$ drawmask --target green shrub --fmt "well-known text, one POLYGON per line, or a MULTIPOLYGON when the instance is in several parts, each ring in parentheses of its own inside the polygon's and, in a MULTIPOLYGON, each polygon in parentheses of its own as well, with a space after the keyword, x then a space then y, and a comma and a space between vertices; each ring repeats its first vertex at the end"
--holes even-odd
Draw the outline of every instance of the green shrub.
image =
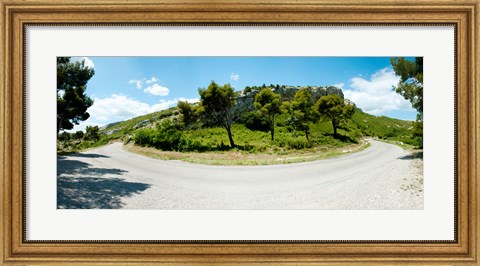
POLYGON ((140 129, 142 130, 138 130, 133 137, 135 144, 142 146, 149 146, 153 147, 153 137, 155 133, 156 132, 152 129, 140 129))
POLYGON ((269 131, 270 129, 269 123, 267 118, 259 113, 258 111, 252 111, 247 113, 242 117, 241 121, 248 129, 252 130, 265 131, 269 131))
POLYGON ((178 124, 167 119, 161 123, 157 125, 156 129, 143 129, 139 130, 134 134, 133 139, 136 145, 151 147, 159 149, 166 151, 205 151, 209 150, 208 146, 204 145, 200 141, 196 140, 189 139, 180 128, 179 124, 178 124))
POLYGON ((98 126, 87 126, 86 128, 86 132, 84 136, 85 139, 88 140, 96 141, 100 139, 100 135, 99 128, 98 126))
POLYGON ((309 148, 313 147, 313 143, 306 140, 307 139, 299 138, 283 138, 278 140, 277 139, 276 143, 279 147, 283 147, 289 149, 300 149, 309 148))

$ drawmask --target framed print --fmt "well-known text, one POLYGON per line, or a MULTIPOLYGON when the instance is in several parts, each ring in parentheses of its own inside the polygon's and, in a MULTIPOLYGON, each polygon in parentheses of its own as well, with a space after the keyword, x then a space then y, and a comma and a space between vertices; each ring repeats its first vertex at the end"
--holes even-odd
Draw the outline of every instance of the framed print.
POLYGON ((479 1, 408 1, 401 4, 385 1, 340 2, 336 1, 217 1, 212 2, 132 1, 67 1, 50 2, 34 1, 5 1, 1 3, 2 27, 1 139, 2 143, 2 264, 11 265, 202 264, 342 265, 401 264, 478 265, 478 83, 479 1))

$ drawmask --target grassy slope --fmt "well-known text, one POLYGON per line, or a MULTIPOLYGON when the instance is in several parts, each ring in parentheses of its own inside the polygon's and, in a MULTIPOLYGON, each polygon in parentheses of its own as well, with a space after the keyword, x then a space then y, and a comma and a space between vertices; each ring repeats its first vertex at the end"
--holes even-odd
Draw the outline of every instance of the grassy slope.
MULTIPOLYGON (((238 154, 250 155, 257 154, 277 156, 288 158, 302 157, 298 161, 302 161, 306 158, 317 157, 311 154, 322 154, 321 158, 337 155, 345 150, 355 150, 361 147, 356 141, 366 136, 377 137, 381 139, 397 141, 409 144, 413 122, 394 119, 387 117, 378 117, 367 114, 358 109, 350 122, 338 131, 340 138, 333 138, 332 134, 333 130, 330 122, 326 121, 311 124, 310 137, 310 142, 307 142, 303 132, 297 132, 296 136, 288 131, 284 123, 285 115, 278 116, 274 142, 270 141, 270 132, 253 131, 248 129, 243 124, 235 124, 232 130, 235 142, 239 146, 234 150, 226 151, 229 142, 224 128, 205 128, 194 130, 187 130, 183 133, 189 139, 200 142, 203 147, 210 147, 213 151, 205 153, 211 155, 215 153, 223 154, 227 160, 231 155, 239 162, 245 159, 247 164, 252 164, 247 157, 238 157, 238 154)), ((128 142, 138 129, 152 126, 161 119, 178 117, 179 112, 176 107, 169 109, 133 118, 122 122, 116 123, 101 130, 102 136, 98 142, 83 142, 74 147, 79 150, 103 145, 113 141, 121 141, 128 142), (142 121, 149 121, 142 125, 142 121)), ((157 155, 158 158, 169 154, 170 159, 182 159, 188 161, 190 160, 173 152, 163 152, 163 155, 157 155)), ((190 153, 191 160, 204 163, 205 159, 201 156, 194 156, 190 153)), ((274 161, 273 157, 260 159, 268 162, 274 161)))

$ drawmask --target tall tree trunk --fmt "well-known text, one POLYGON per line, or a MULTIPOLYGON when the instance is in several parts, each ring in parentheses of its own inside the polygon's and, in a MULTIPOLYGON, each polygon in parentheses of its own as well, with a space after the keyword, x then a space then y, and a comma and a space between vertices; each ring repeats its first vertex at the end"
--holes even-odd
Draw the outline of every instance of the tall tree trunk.
POLYGON ((336 123, 332 120, 332 124, 334 132, 334 137, 338 136, 337 135, 337 127, 336 123))
POLYGON ((225 127, 227 132, 231 148, 234 148, 235 146, 231 131, 231 127, 229 126, 227 126, 225 127))
POLYGON ((271 139, 273 142, 274 138, 274 131, 275 123, 274 114, 271 118, 270 127, 271 135, 271 139))
POLYGON ((308 129, 309 128, 305 129, 305 131, 307 142, 309 141, 309 134, 308 129))
POLYGON ((271 139, 273 142, 274 138, 274 128, 275 127, 271 126, 271 131, 270 129, 271 133, 271 139))

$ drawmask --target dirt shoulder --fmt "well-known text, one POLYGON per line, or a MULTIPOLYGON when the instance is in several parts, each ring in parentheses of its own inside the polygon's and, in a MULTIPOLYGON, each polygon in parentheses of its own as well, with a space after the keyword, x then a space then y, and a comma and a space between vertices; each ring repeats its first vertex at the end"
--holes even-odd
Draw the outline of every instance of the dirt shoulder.
POLYGON ((311 161, 335 157, 344 154, 358 152, 370 146, 369 141, 363 140, 356 144, 348 145, 340 148, 322 147, 318 147, 304 150, 278 151, 272 150, 261 153, 253 153, 237 150, 209 152, 185 152, 163 151, 154 148, 137 146, 132 144, 128 144, 124 148, 128 151, 153 158, 165 160, 178 160, 186 162, 213 165, 268 165, 292 163, 311 161))

